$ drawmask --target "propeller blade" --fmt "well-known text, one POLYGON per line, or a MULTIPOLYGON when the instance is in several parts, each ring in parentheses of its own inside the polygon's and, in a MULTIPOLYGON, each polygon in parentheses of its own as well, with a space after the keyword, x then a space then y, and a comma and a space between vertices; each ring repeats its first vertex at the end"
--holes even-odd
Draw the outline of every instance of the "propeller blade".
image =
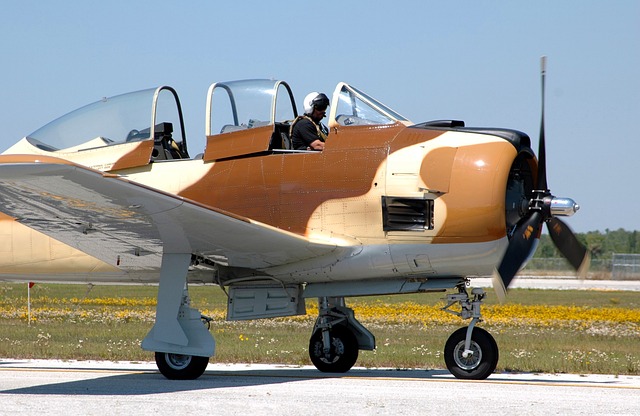
POLYGON ((553 242, 561 253, 578 273, 579 276, 584 277, 590 265, 590 256, 585 246, 578 240, 573 232, 564 222, 557 218, 552 218, 547 222, 548 231, 553 242))
POLYGON ((494 271, 493 278, 493 283, 494 289, 499 300, 503 302, 506 296, 506 291, 513 278, 520 269, 529 256, 533 247, 536 238, 538 238, 543 219, 542 214, 538 211, 532 211, 530 215, 518 225, 510 241, 501 263, 499 267, 494 271))
POLYGON ((541 122, 539 139, 538 160, 537 187, 539 190, 543 191, 547 190, 546 163, 545 129, 544 125, 545 93, 545 89, 546 67, 547 57, 544 55, 541 59, 541 81, 542 97, 541 122))

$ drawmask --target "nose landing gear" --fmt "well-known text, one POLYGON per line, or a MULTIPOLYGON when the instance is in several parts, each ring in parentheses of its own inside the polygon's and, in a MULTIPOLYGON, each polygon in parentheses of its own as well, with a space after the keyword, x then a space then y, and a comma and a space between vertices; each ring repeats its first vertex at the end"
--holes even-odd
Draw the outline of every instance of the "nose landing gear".
POLYGON ((459 285, 458 293, 447 295, 447 304, 443 310, 466 319, 472 318, 469 326, 458 329, 450 336, 445 345, 444 353, 446 366, 455 377, 461 379, 470 379, 479 380, 486 379, 496 368, 499 356, 498 346, 494 338, 485 330, 481 328, 475 328, 476 323, 481 320, 480 306, 485 295, 484 289, 478 288, 473 288, 472 293, 473 298, 471 299, 464 285, 459 285), (456 303, 460 303, 461 311, 455 311, 448 309, 456 303))

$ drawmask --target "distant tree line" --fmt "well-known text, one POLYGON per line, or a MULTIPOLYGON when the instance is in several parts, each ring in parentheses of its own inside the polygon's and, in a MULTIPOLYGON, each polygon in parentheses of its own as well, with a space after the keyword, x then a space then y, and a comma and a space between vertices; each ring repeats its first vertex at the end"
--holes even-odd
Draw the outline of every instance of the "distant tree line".
MULTIPOLYGON (((599 231, 592 231, 585 233, 576 233, 576 237, 588 248, 592 259, 599 259, 604 260, 611 259, 613 253, 640 254, 640 232, 636 231, 627 231, 621 228, 617 230, 611 230, 607 229, 603 232, 599 231)), ((554 245, 548 234, 543 234, 540 239, 540 243, 536 252, 533 258, 553 258, 562 257, 554 245)))

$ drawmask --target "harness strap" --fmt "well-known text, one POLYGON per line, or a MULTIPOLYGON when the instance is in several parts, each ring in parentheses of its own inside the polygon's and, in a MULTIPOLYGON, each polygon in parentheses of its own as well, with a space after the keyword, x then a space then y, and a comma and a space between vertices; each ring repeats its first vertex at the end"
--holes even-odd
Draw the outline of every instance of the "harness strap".
POLYGON ((300 120, 304 118, 305 118, 312 122, 316 129, 319 139, 323 142, 325 142, 328 137, 328 134, 326 133, 321 129, 319 124, 314 122, 309 116, 305 115, 300 115, 292 122, 290 128, 289 133, 289 137, 292 137, 292 133, 294 125, 300 120))

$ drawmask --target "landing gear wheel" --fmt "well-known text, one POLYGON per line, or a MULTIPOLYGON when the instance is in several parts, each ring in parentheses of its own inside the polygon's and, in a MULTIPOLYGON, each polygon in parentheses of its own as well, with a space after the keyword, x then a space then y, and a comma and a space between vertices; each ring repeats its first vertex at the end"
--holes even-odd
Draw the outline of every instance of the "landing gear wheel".
POLYGON ((465 341, 467 328, 463 327, 455 331, 446 342, 444 351, 445 357, 445 362, 448 369, 456 378, 463 379, 483 380, 487 378, 496 368, 499 356, 497 344, 492 336, 484 329, 477 327, 473 328, 470 350, 474 353, 466 357, 463 356, 465 348, 465 341))
POLYGON ((309 345, 309 353, 311 361, 317 369, 323 372, 343 373, 349 371, 356 361, 358 357, 358 344, 355 335, 345 327, 341 326, 335 326, 330 331, 330 352, 326 357, 323 350, 322 330, 318 330, 312 335, 309 345))
POLYGON ((191 380, 196 379, 204 373, 209 361, 208 357, 185 355, 169 353, 157 352, 156 351, 155 356, 156 363, 159 370, 166 378, 174 380, 191 380))

